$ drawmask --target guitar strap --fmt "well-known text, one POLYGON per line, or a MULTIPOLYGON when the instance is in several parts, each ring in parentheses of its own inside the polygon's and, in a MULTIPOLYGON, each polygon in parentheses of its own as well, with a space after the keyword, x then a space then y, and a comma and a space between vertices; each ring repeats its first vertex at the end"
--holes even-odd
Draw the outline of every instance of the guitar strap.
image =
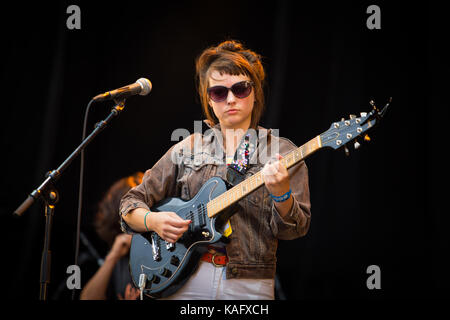
MULTIPOLYGON (((226 180, 231 186, 235 186, 241 182, 245 179, 245 175, 250 167, 251 166, 250 161, 254 154, 257 149, 257 137, 254 130, 248 130, 243 136, 239 145, 235 152, 233 160, 229 164, 227 161, 227 171, 226 180)), ((224 227, 224 231, 223 235, 226 239, 231 235, 232 231, 230 220, 228 220, 224 227)))
POLYGON ((254 130, 250 130, 245 133, 234 155, 233 161, 227 165, 227 181, 230 185, 234 186, 240 183, 245 179, 245 175, 248 170, 250 166, 250 160, 255 152, 257 148, 257 137, 254 130))

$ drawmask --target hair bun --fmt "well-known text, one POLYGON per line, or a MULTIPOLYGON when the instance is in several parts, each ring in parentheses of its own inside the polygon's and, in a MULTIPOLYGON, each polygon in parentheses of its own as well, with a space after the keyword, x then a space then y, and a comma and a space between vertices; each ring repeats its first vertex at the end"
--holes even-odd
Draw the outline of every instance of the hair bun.
POLYGON ((243 46, 240 42, 233 40, 228 40, 221 43, 217 46, 217 50, 224 50, 234 52, 238 52, 244 50, 245 50, 243 46))

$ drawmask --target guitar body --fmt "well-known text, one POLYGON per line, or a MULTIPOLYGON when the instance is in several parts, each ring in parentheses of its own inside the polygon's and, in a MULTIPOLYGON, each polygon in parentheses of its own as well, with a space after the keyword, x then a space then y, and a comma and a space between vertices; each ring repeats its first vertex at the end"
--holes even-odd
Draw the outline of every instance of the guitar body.
POLYGON ((154 232, 143 233, 133 235, 131 245, 129 267, 134 284, 138 287, 141 274, 146 274, 147 280, 144 293, 153 298, 166 297, 176 292, 188 279, 195 270, 203 253, 207 251, 207 245, 218 242, 222 236, 224 222, 229 218, 230 209, 220 215, 209 219, 206 209, 206 203, 228 190, 225 183, 220 177, 213 177, 204 184, 195 197, 188 201, 177 198, 169 198, 154 206, 150 211, 173 211, 185 220, 192 220, 188 230, 176 243, 171 246, 154 232))

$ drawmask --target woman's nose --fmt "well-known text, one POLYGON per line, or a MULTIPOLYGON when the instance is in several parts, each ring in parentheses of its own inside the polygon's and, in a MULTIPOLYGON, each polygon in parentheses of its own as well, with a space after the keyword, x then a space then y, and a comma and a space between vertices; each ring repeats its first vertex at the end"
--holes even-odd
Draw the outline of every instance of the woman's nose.
POLYGON ((227 104, 231 104, 236 102, 236 98, 230 89, 228 92, 227 100, 227 104))

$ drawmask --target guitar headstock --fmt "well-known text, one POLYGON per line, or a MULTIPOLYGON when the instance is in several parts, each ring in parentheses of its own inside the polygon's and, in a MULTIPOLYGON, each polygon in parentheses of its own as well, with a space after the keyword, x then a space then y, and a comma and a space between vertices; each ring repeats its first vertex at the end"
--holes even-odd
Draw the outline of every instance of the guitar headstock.
POLYGON ((361 112, 359 118, 355 115, 350 115, 349 119, 341 119, 341 121, 332 123, 330 127, 327 131, 320 135, 322 147, 330 147, 334 149, 338 149, 344 146, 347 156, 349 152, 347 145, 350 142, 354 141, 354 148, 357 150, 363 141, 370 141, 370 138, 366 132, 378 124, 384 115, 392 99, 391 97, 388 103, 380 110, 376 107, 374 101, 369 101, 372 107, 372 111, 368 113, 364 112, 361 112))

